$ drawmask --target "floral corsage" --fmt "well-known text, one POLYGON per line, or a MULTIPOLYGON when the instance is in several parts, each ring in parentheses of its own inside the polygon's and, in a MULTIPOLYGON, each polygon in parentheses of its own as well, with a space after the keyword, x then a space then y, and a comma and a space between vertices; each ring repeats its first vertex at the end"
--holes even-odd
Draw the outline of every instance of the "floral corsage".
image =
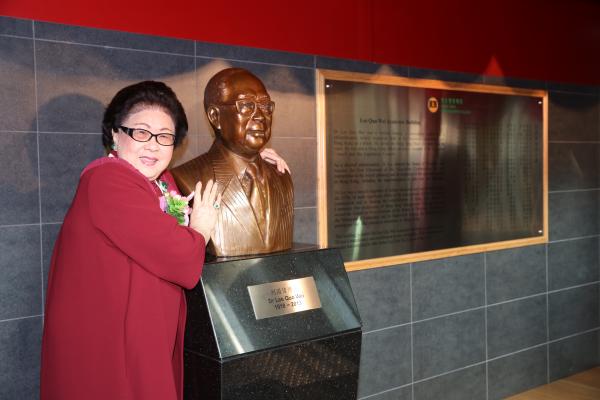
POLYGON ((168 191, 167 183, 163 181, 155 181, 157 185, 160 189, 163 195, 160 198, 160 208, 168 214, 176 218, 179 224, 187 227, 189 223, 189 216, 191 212, 189 205, 189 201, 193 198, 194 194, 193 192, 187 197, 181 195, 174 191, 168 191))

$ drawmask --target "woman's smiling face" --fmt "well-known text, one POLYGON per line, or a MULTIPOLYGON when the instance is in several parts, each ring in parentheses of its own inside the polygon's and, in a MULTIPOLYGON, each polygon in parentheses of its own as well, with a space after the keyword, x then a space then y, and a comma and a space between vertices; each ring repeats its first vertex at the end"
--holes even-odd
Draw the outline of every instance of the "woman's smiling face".
MULTIPOLYGON (((115 144, 119 158, 126 160, 145 176, 148 180, 153 180, 159 177, 169 164, 173 154, 173 146, 165 146, 158 144, 155 136, 146 142, 140 142, 135 140, 121 130, 117 132, 113 132, 113 140, 115 144)), ((146 130, 154 134, 166 133, 171 134, 175 134, 175 128, 173 120, 162 108, 155 106, 148 106, 136 110, 127 116, 122 122, 122 126, 129 128, 146 130)))

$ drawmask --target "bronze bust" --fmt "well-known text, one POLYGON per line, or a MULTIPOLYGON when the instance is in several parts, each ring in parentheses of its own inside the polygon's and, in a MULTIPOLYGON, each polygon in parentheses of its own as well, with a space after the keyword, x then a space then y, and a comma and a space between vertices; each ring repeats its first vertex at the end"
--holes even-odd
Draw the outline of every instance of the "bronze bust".
POLYGON ((229 68, 219 72, 209 80, 204 92, 204 109, 215 134, 215 139, 209 151, 172 170, 178 187, 186 195, 192 191, 199 180, 205 185, 211 178, 216 182, 222 195, 221 210, 212 239, 206 249, 215 256, 235 256, 276 252, 291 248, 293 229, 293 185, 289 173, 279 174, 276 167, 262 160, 259 153, 270 140, 274 104, 261 81, 249 71, 239 68, 229 68))

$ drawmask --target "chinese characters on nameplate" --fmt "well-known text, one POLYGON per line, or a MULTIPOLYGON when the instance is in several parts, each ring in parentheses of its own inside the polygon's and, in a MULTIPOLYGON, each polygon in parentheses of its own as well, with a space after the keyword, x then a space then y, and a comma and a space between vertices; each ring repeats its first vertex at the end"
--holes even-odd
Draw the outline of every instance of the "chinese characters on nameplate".
POLYGON ((248 286, 248 290, 256 319, 260 319, 288 314, 314 309, 321 308, 321 303, 314 279, 311 275, 307 277, 248 286))

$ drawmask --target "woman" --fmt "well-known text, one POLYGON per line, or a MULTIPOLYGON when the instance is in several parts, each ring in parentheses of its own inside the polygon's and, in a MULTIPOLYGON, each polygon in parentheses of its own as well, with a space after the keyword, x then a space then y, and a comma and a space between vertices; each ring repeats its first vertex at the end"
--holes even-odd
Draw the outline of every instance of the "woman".
MULTIPOLYGON (((180 225, 176 218, 163 212, 165 200, 176 188, 169 173, 165 171, 172 157, 173 149, 186 135, 187 121, 183 108, 170 88, 159 82, 146 81, 125 88, 118 92, 107 108, 103 120, 103 142, 114 149, 109 157, 96 160, 84 169, 72 204, 66 216, 54 249, 49 277, 42 348, 41 400, 109 399, 174 400, 182 398, 182 349, 186 310, 182 288, 193 288, 199 280, 204 259, 205 246, 213 230, 220 204, 217 186, 208 181, 203 194, 201 184, 197 184, 194 207, 189 216, 189 227, 180 225)), ((276 154, 269 152, 262 157, 278 159, 276 154)))

